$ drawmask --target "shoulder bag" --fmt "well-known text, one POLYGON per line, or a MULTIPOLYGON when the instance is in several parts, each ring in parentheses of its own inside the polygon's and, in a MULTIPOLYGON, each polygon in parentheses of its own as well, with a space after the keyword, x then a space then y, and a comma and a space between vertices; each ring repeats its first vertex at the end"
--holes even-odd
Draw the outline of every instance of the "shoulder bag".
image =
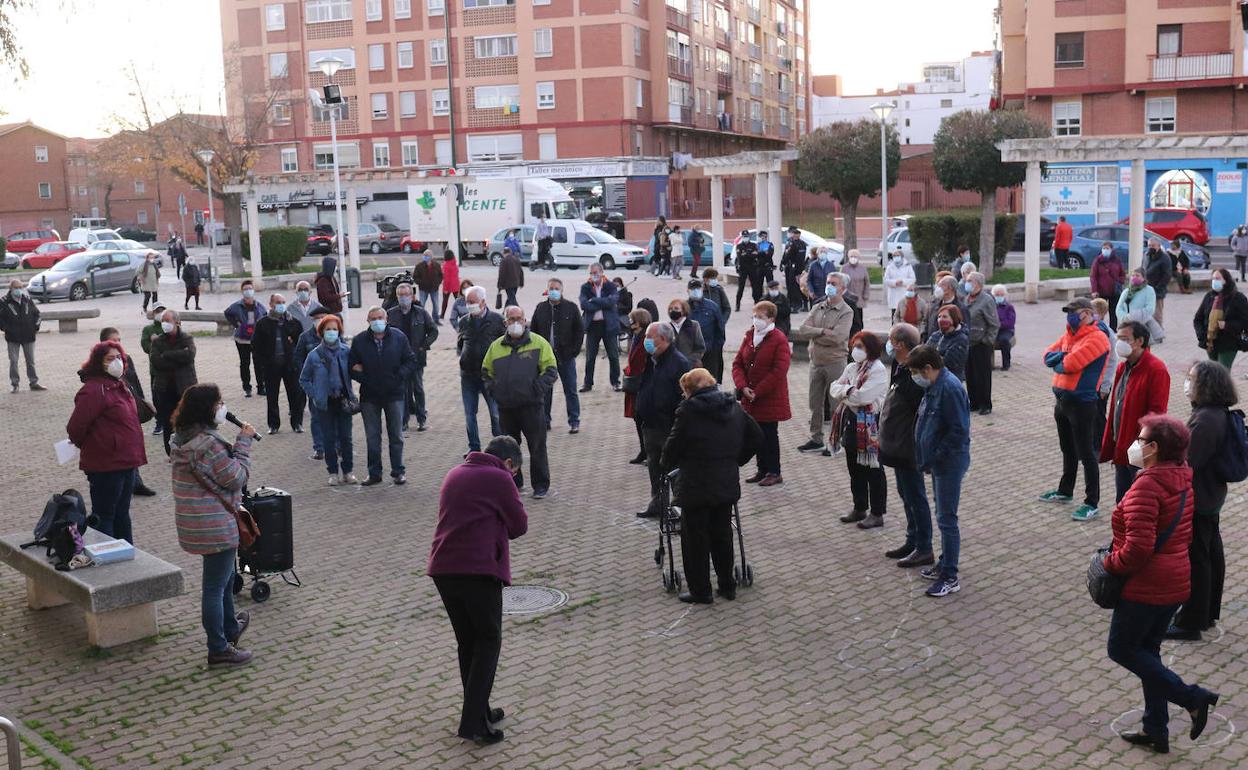
MULTIPOLYGON (((1105 568, 1104 561, 1113 546, 1106 546, 1096 550, 1092 557, 1087 570, 1086 583, 1089 594, 1096 605, 1105 609, 1113 609, 1118 605, 1128 577, 1111 573, 1105 568)), ((1176 528, 1186 506, 1187 490, 1181 494, 1177 513, 1165 532, 1160 535, 1155 543, 1154 554, 1158 553, 1164 546, 1176 528)))
POLYGON ((252 514, 243 506, 234 506, 201 478, 192 465, 188 464, 188 468, 201 487, 218 500, 226 511, 232 515, 236 522, 239 539, 239 549, 245 551, 250 549, 260 535, 259 527, 252 514))

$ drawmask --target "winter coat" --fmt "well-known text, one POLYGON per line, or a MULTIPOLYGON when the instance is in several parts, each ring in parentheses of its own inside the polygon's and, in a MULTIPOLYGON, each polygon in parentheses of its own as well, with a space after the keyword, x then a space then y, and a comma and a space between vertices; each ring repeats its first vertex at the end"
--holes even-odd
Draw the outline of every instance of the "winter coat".
POLYGON ((162 322, 158 319, 153 321, 143 328, 140 335, 140 345, 146 354, 151 355, 152 342, 157 338, 163 334, 162 322))
POLYGON ((890 308, 896 308, 905 296, 906 288, 915 284, 916 276, 912 265, 903 259, 901 267, 896 266, 894 262, 890 260, 884 271, 883 281, 886 292, 887 302, 890 308))
POLYGON ((926 388, 918 410, 915 428, 915 464, 918 469, 937 473, 969 465, 970 435, 969 399, 965 388, 955 375, 943 368, 936 381, 926 388))
POLYGON ((350 374, 350 348, 344 343, 340 342, 333 347, 320 343, 308 353, 300 373, 299 384, 313 407, 326 412, 330 400, 346 396, 354 399, 354 391, 350 374))
POLYGON ((964 326, 968 332, 970 345, 983 343, 994 344, 1000 327, 1000 322, 995 301, 990 293, 982 290, 973 298, 968 297, 967 304, 968 313, 964 318, 964 326))
POLYGON ((252 437, 239 437, 232 445, 215 430, 200 426, 188 431, 179 432, 171 439, 172 487, 175 504, 175 518, 179 545, 190 554, 207 555, 238 547, 239 541, 237 526, 233 513, 242 502, 242 494, 249 478, 252 437))
POLYGON ((1139 360, 1133 364, 1127 361, 1120 362, 1116 371, 1106 412, 1106 422, 1100 450, 1100 462, 1111 462, 1120 466, 1128 466, 1127 449, 1140 436, 1140 419, 1149 414, 1163 414, 1167 412, 1170 389, 1170 377, 1164 362, 1146 348, 1139 360), (1122 406, 1119 433, 1115 441, 1114 428, 1118 387, 1121 379, 1130 370, 1122 406))
POLYGON ((1146 284, 1137 290, 1132 297, 1128 298, 1128 290, 1124 290, 1120 296, 1116 310, 1116 314, 1120 323, 1130 314, 1138 311, 1149 317, 1153 316, 1155 312, 1157 294, 1152 286, 1146 284))
POLYGON ((199 267, 193 262, 187 262, 182 269, 182 279, 187 291, 198 290, 202 282, 202 276, 199 267))
POLYGON ((829 387, 829 395, 835 405, 842 403, 855 414, 855 420, 869 408, 877 414, 882 410, 889 390, 889 371, 881 360, 853 362, 848 364, 843 372, 829 387), (864 365, 868 367, 867 378, 860 389, 855 387, 861 369, 864 365))
POLYGON ((336 275, 337 261, 334 257, 325 256, 322 260, 322 271, 316 274, 314 284, 318 302, 332 313, 340 315, 343 311, 343 299, 339 296, 341 289, 336 275))
POLYGON ((929 304, 926 319, 920 331, 925 342, 930 341, 930 337, 939 331, 939 313, 941 309, 949 305, 956 306, 965 322, 969 312, 964 300, 960 297, 953 301, 933 302, 929 304))
POLYGON ((675 327, 675 322, 670 322, 675 331, 675 346, 689 361, 692 368, 702 367, 702 360, 707 348, 705 338, 697 321, 687 317, 677 331, 675 327))
POLYGON ((118 379, 106 374, 87 376, 75 397, 73 410, 66 427, 68 438, 80 451, 79 468, 85 472, 109 472, 136 468, 146 465, 144 434, 139 421, 134 397, 125 379, 118 379))
POLYGON ((544 338, 552 347, 557 361, 562 362, 573 360, 580 354, 584 343, 585 331, 580 311, 572 302, 562 298, 559 302, 545 301, 540 303, 534 311, 530 324, 530 330, 544 338))
POLYGON ((669 248, 675 260, 683 260, 685 245, 684 237, 682 231, 674 230, 669 236, 669 248))
POLYGON ((320 338, 317 333, 316 328, 312 327, 302 333, 296 343, 293 355, 294 372, 301 374, 309 354, 313 350, 320 344, 320 338))
POLYGON ((1122 262, 1114 255, 1107 257, 1098 253, 1092 263, 1090 275, 1091 294, 1110 300, 1125 288, 1127 278, 1122 262))
POLYGON ((436 293, 441 287, 443 279, 443 272, 441 266, 431 258, 426 262, 423 257, 413 270, 413 279, 419 289, 425 292, 436 293))
POLYGON ((708 283, 705 287, 705 298, 714 301, 718 306, 724 320, 725 326, 732 312, 732 304, 729 299, 727 292, 722 285, 718 285, 718 279, 716 279, 717 285, 711 287, 708 283))
POLYGON ((316 319, 312 315, 313 312, 322 306, 316 298, 311 297, 306 308, 297 300, 288 304, 287 311, 290 316, 296 320, 300 325, 303 332, 305 332, 315 326, 316 319))
POLYGON ((1016 308, 1008 301, 996 305, 996 309, 999 325, 999 332, 1007 332, 1014 333, 1016 325, 1016 308))
POLYGON ((668 431, 675 418, 675 412, 683 397, 679 382, 681 376, 691 369, 690 362, 672 345, 659 356, 649 356, 648 364, 642 373, 640 386, 635 403, 635 414, 645 428, 668 431))
POLYGON ((154 260, 149 261, 145 260, 142 266, 139 268, 137 276, 139 282, 140 288, 143 292, 159 292, 159 286, 160 270, 154 260))
POLYGON ((890 386, 881 411, 879 431, 879 456, 881 465, 904 469, 913 469, 915 465, 915 428, 919 406, 926 390, 914 382, 909 370, 895 362, 892 369, 890 386))
POLYGON ((859 308, 869 302, 870 286, 869 273, 867 267, 860 262, 856 265, 850 264, 847 260, 842 268, 841 272, 850 277, 846 291, 858 297, 859 308))
POLYGON ((818 300, 794 334, 794 341, 805 341, 809 343, 809 356, 812 364, 818 366, 831 366, 837 374, 845 365, 848 354, 848 344, 854 316, 853 309, 843 300, 838 302, 824 296, 821 291, 818 300))
POLYGON ((928 316, 928 303, 922 298, 917 295, 911 298, 906 296, 903 290, 900 300, 893 306, 896 312, 894 323, 910 323, 922 332, 926 324, 928 316), (912 301, 915 303, 915 308, 916 316, 913 322, 905 320, 905 313, 907 304, 912 301))
POLYGON ((700 255, 705 250, 706 240, 700 231, 694 229, 689 231, 689 235, 685 239, 686 243, 692 255, 700 255))
POLYGON ((760 423, 788 421, 791 417, 788 387, 788 375, 791 359, 791 354, 787 338, 777 330, 773 329, 766 334, 756 348, 754 341, 754 330, 748 329, 732 364, 732 378, 746 413, 760 423), (751 388, 755 394, 753 399, 746 398, 742 392, 747 388, 751 388))
POLYGON ((753 418, 749 417, 731 395, 711 386, 698 391, 688 397, 676 409, 674 422, 664 446, 660 466, 664 473, 680 469, 675 488, 675 504, 687 507, 708 507, 736 503, 740 497, 740 467, 754 457, 762 443, 762 431, 753 418))
POLYGON ((1192 537, 1192 516, 1195 504, 1192 486, 1192 470, 1184 464, 1160 463, 1139 472, 1123 499, 1115 506, 1112 516, 1113 547, 1105 559, 1105 569, 1113 574, 1128 577, 1121 596, 1124 600, 1163 606, 1186 602, 1190 593, 1190 568, 1189 547, 1192 537), (1157 540, 1170 526, 1177 514, 1181 516, 1163 547, 1156 552, 1157 540), (1183 492, 1187 494, 1183 510, 1178 511, 1183 492))
MULTIPOLYGON (((1221 295, 1224 327, 1217 331, 1213 341, 1213 351, 1219 353, 1229 351, 1237 351, 1242 334, 1248 329, 1248 297, 1238 291, 1233 280, 1228 282, 1221 295)), ((1209 317, 1213 310, 1213 305, 1219 294, 1210 290, 1204 297, 1200 306, 1193 319, 1193 323, 1198 346, 1203 349, 1208 349, 1208 333, 1209 317)))
POLYGON ((632 293, 625 288, 617 286, 617 296, 616 307, 617 315, 621 317, 622 323, 626 326, 626 320, 628 316, 633 309, 633 298, 632 293))
POLYGON ((266 369, 277 366, 278 361, 279 338, 281 345, 281 360, 282 368, 289 371, 296 371, 294 353, 299 339, 303 332, 303 328, 297 319, 288 313, 281 315, 269 314, 259 320, 252 341, 254 355, 257 361, 262 362, 266 369))
POLYGON ((469 314, 462 317, 458 325, 457 349, 461 372, 479 378, 484 357, 491 344, 505 334, 505 323, 501 315, 488 309, 480 317, 469 314))
MULTIPOLYGON (((644 348, 644 333, 634 335, 630 338, 626 364, 623 374, 629 377, 636 377, 640 378, 645 371, 650 359, 644 348)), ((624 395, 624 416, 631 419, 635 416, 637 393, 626 393, 624 395)))
POLYGON ((457 260, 443 260, 441 267, 442 275, 442 291, 447 294, 455 294, 459 292, 460 281, 459 272, 459 265, 457 260))
POLYGON ((395 328, 387 328, 383 335, 380 351, 377 346, 375 336, 371 330, 360 333, 353 338, 349 353, 350 377, 361 384, 360 401, 376 404, 385 404, 402 400, 406 394, 406 384, 417 370, 416 357, 406 336, 395 328), (361 364, 363 368, 360 372, 353 368, 361 364))
POLYGON ((938 330, 927 339, 927 344, 936 348, 944 360, 944 367, 961 381, 965 383, 966 375, 965 371, 970 347, 969 335, 964 324, 960 325, 946 333, 938 330))
POLYGON ((524 284, 524 275, 522 265, 518 257, 514 253, 503 257, 499 265, 497 277, 497 286, 500 291, 522 288, 524 284))
POLYGON ((767 300, 773 303, 776 307, 776 317, 775 322, 776 328, 785 334, 787 339, 791 333, 791 318, 792 310, 787 296, 783 293, 779 293, 774 297, 768 295, 767 300))
POLYGON ((544 338, 527 330, 518 339, 506 334, 493 342, 482 361, 482 380, 500 408, 538 407, 544 404, 545 398, 558 378, 557 363, 553 349, 544 338))
POLYGON ((424 369, 427 364, 427 354, 440 334, 431 314, 422 306, 413 304, 409 311, 404 313, 399 305, 387 311, 387 322, 390 327, 403 333, 407 338, 414 355, 417 369, 424 369))
POLYGON ((1067 222, 1059 222, 1055 227, 1053 246, 1056 249, 1069 249, 1073 239, 1073 227, 1067 222))
POLYGON ((185 390, 198 382, 195 366, 196 349, 192 336, 176 328, 173 334, 162 334, 151 343, 149 366, 151 370, 154 391, 173 391, 180 398, 185 390))
POLYGON ((1120 361, 1116 348, 1116 338, 1114 330, 1110 329, 1106 320, 1101 320, 1095 324, 1105 335, 1109 343, 1108 352, 1103 369, 1098 390, 1100 397, 1107 397, 1111 391, 1114 379, 1114 374, 1120 361))
POLYGON ((0 298, 0 327, 3 331, 6 342, 25 344, 34 342, 41 324, 41 314, 36 304, 28 296, 24 296, 19 300, 15 299, 10 291, 0 298))
POLYGON ((1057 398, 1093 402, 1099 400, 1099 390, 1105 362, 1110 345, 1104 333, 1093 324, 1080 326, 1073 334, 1068 327, 1062 337, 1046 349, 1043 360, 1045 365, 1053 369, 1052 388, 1057 398))
POLYGON ((1164 299, 1168 290, 1168 285, 1173 277, 1174 267, 1170 254, 1163 250, 1155 251, 1150 248, 1145 258, 1145 276, 1148 283, 1154 290, 1157 298, 1164 299))
POLYGON ((234 340, 244 342, 249 342, 253 339, 258 322, 268 314, 264 305, 258 301, 253 299, 249 306, 244 299, 239 299, 226 308, 224 312, 226 319, 234 328, 234 340))
POLYGON ((828 275, 837 272, 837 268, 830 259, 826 262, 816 259, 808 263, 806 284, 810 297, 815 300, 820 300, 826 296, 826 281, 828 275))
POLYGON ((428 576, 484 576, 496 578, 505 585, 511 585, 509 542, 527 533, 528 518, 511 473, 498 457, 480 452, 470 452, 464 462, 449 471, 442 482, 437 518, 427 570, 428 576))
POLYGON ((1230 244, 1234 257, 1248 257, 1248 233, 1241 235, 1237 232, 1230 238, 1230 244))
POLYGON ((1194 406, 1187 424, 1191 432, 1191 440, 1187 454, 1187 463, 1193 474, 1192 483, 1195 496, 1195 511, 1198 515, 1217 513, 1225 503, 1227 495, 1227 485, 1215 468, 1218 458, 1223 454, 1229 426, 1229 411, 1225 406, 1194 406))
MULTIPOLYGON (((613 282, 604 279, 598 294, 596 294, 592 283, 587 281, 582 285, 579 294, 579 305, 583 313, 583 325, 587 330, 593 321, 594 316, 599 310, 603 313, 604 330, 607 337, 615 337, 619 332, 619 312, 617 307, 618 291, 613 282)), ((655 315, 651 321, 657 321, 662 320, 655 315)))
POLYGON ((800 238, 786 240, 781 260, 781 267, 787 276, 791 275, 795 276, 799 274, 805 269, 809 247, 805 241, 800 238))
POLYGON ((725 320, 719 310, 717 302, 706 298, 699 300, 689 300, 691 310, 690 318, 697 322, 702 333, 706 349, 711 350, 722 349, 726 342, 726 325, 725 320))

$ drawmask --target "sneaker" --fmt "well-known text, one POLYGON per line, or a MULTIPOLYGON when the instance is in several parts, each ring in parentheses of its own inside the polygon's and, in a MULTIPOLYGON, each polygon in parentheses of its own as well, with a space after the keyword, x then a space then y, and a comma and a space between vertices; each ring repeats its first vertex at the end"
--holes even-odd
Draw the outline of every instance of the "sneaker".
POLYGON ((154 426, 151 432, 152 436, 157 436, 162 435, 162 428, 159 424, 154 426))
POLYGON ((19 385, 15 384, 13 384, 11 389, 11 393, 18 393, 20 388, 19 389, 19 385))
POLYGON ((281 428, 275 427, 270 427, 268 430, 268 435, 274 435, 278 433, 279 433, 280 429, 281 428))
POLYGON ((343 472, 340 477, 343 484, 359 484, 358 480, 355 474, 351 472, 343 472))
POLYGON ((393 478, 393 483, 398 486, 405 485, 407 482, 405 474, 399 474, 393 478))
POLYGON ((419 422, 417 428, 417 432, 424 432, 428 430, 427 422, 419 422))
POLYGON ((248 651, 235 648, 233 645, 227 645, 226 650, 216 653, 208 653, 208 664, 211 665, 223 664, 228 665, 242 665, 248 663, 252 658, 252 653, 248 651))
POLYGON ((1071 515, 1072 520, 1084 522, 1094 520, 1099 514, 1099 509, 1090 505, 1084 504, 1078 507, 1071 515))
POLYGON ((331 474, 328 479, 328 486, 334 487, 340 485, 340 477, 335 474, 331 474))
POLYGON ((820 442, 817 442, 813 441, 808 441, 797 448, 799 452, 808 453, 821 452, 825 449, 824 444, 820 442))
POLYGON ((941 578, 934 583, 925 592, 927 596, 935 598, 943 597, 960 591, 960 584, 957 578, 941 578))
POLYGON ((236 621, 238 625, 238 632, 232 637, 227 639, 229 644, 237 646, 238 642, 248 627, 250 619, 250 615, 248 611, 241 611, 236 614, 236 621))
POLYGON ((292 428, 294 433, 299 434, 305 433, 303 428, 302 425, 297 425, 292 428))
POLYGON ((569 434, 578 434, 580 429, 578 425, 574 425, 569 427, 569 434))
POLYGON ((315 461, 324 460, 324 453, 320 450, 316 450, 313 454, 309 455, 309 459, 315 461))
POLYGON ((934 581, 941 579, 941 573, 940 566, 937 564, 922 569, 919 574, 922 579, 934 581))
POLYGON ((1043 502, 1068 503, 1073 501, 1072 495, 1062 493, 1058 490, 1052 490, 1040 495, 1038 499, 1043 502))
POLYGON ((548 496, 549 490, 544 488, 542 489, 534 489, 531 495, 532 499, 543 499, 548 496))
POLYGON ((245 398, 252 398, 252 392, 249 388, 244 391, 245 398))

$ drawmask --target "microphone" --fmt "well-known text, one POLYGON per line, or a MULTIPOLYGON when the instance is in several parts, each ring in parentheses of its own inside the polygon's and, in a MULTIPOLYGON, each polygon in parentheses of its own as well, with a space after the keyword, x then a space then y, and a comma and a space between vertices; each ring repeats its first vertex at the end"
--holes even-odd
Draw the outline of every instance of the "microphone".
MULTIPOLYGON (((238 427, 243 427, 244 423, 231 412, 227 412, 225 416, 227 421, 238 427)), ((258 432, 253 437, 253 441, 259 442, 261 438, 258 432)))

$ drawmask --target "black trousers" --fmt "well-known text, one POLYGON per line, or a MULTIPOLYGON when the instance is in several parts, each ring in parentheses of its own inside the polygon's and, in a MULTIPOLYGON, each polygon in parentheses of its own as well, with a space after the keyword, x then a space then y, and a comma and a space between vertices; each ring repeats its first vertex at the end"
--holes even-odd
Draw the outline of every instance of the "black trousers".
POLYGON ((758 422, 764 438, 757 456, 757 468, 761 473, 781 475, 781 462, 777 422, 758 422))
POLYGON ((266 382, 261 361, 255 357, 252 344, 243 344, 236 341, 236 347, 239 357, 239 369, 242 386, 245 392, 251 393, 252 385, 251 367, 254 360, 256 385, 262 396, 265 392, 266 382))
POLYGON ((488 728, 489 701, 501 649, 502 583, 496 578, 489 576, 435 576, 433 580, 442 600, 456 637, 459 669, 464 695, 464 700, 458 733, 464 737, 483 735, 488 728))
POLYGON ((269 363, 263 370, 267 408, 267 425, 271 428, 281 428, 279 397, 281 386, 285 386, 289 411, 290 427, 302 427, 306 397, 298 381, 298 375, 290 363, 269 363))
MULTIPOLYGON (((544 405, 537 405, 514 408, 499 407, 500 427, 504 435, 509 435, 519 442, 523 439, 527 444, 530 458, 531 483, 534 490, 548 489, 550 485, 550 474, 547 451, 547 433, 545 428, 544 405)), ((517 484, 523 486, 523 475, 517 477, 517 484)))
POLYGON ((970 346, 966 370, 966 384, 971 410, 992 409, 992 371, 994 355, 993 341, 980 341, 970 346))
POLYGON ((751 272, 749 276, 750 285, 754 303, 760 302, 764 294, 764 278, 770 279, 770 274, 761 269, 758 269, 751 272))
POLYGON ((718 382, 722 382, 724 366, 723 355, 723 347, 721 345, 711 348, 707 348, 703 356, 703 365, 716 380, 718 382))
POLYGON ((537 265, 548 265, 551 261, 551 248, 553 241, 553 237, 547 237, 538 240, 537 244, 538 246, 537 265))
POLYGON ((170 455, 170 439, 173 431, 171 423, 171 415, 178 405, 180 398, 176 391, 170 388, 158 389, 153 385, 152 394, 154 406, 156 410, 155 421, 163 428, 162 433, 163 445, 166 455, 170 455))
POLYGON ((851 493, 855 512, 870 510, 871 514, 882 516, 886 513, 887 489, 886 473, 883 467, 872 467, 858 463, 857 450, 851 448, 845 450, 848 471, 850 478, 851 493))
POLYGON ((1191 567, 1191 593, 1174 620, 1174 625, 1187 630, 1207 630, 1219 620, 1226 566, 1222 540, 1219 528, 1219 513, 1198 513, 1192 519, 1193 529, 1189 552, 1191 567))
POLYGON ((682 508, 681 533, 681 556, 689 591, 696 596, 708 598, 711 594, 709 563, 713 563, 721 591, 730 591, 736 586, 733 574, 734 558, 732 529, 731 525, 732 503, 710 506, 686 506, 682 508))
POLYGON ((647 510, 654 515, 661 512, 660 496, 661 478, 660 462, 665 442, 669 432, 668 428, 657 428, 649 426, 642 426, 643 445, 647 458, 647 465, 649 474, 651 497, 647 510))
POLYGON ((741 301, 746 288, 747 282, 752 281, 752 274, 748 273, 744 274, 738 273, 735 309, 736 311, 740 311, 741 301))
POLYGON ((639 442, 639 453, 644 460, 647 456, 645 440, 642 426, 640 421, 634 417, 633 419, 635 426, 637 435, 639 442))
POLYGON ((1100 495, 1098 456, 1099 445, 1095 445, 1093 434, 1097 419, 1098 402, 1056 399, 1054 414, 1060 446, 1063 457, 1063 468, 1058 491, 1066 495, 1073 495, 1078 468, 1082 463, 1085 482, 1085 504, 1094 507, 1098 507, 1100 495))

